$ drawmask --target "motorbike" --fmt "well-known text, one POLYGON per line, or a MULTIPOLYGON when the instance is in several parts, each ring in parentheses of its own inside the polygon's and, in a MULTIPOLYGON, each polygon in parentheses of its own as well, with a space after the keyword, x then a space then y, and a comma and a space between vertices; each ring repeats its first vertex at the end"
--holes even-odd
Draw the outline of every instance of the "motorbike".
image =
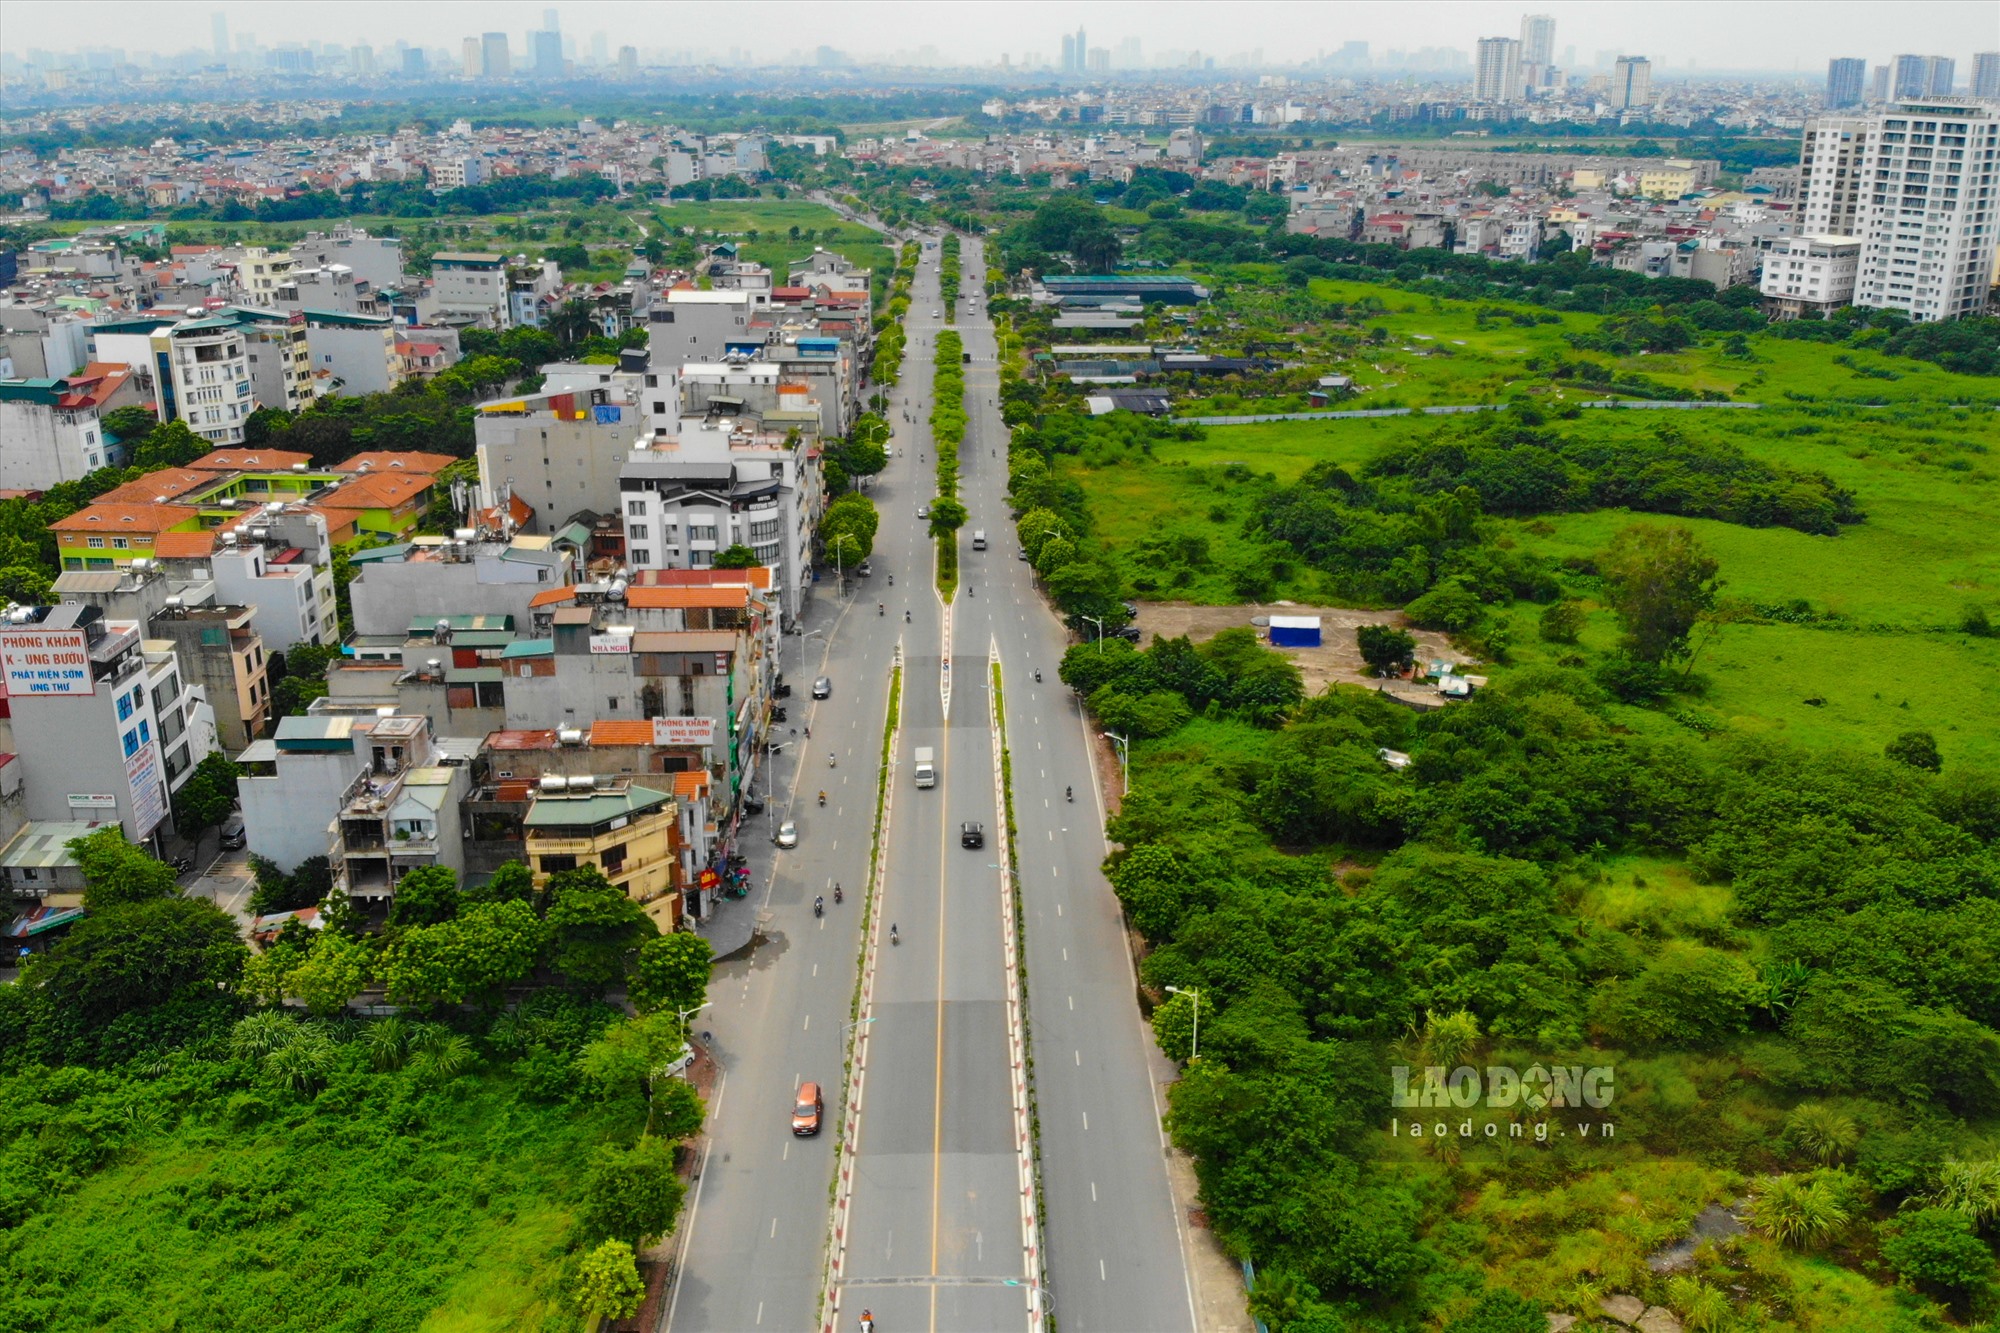
POLYGON ((191 872, 195 865, 189 857, 182 856, 173 858, 169 863, 177 875, 183 875, 191 872))
POLYGON ((911 623, 911 612, 906 609, 905 615, 906 623, 911 623))
POLYGON ((818 794, 818 802, 819 806, 824 807, 826 803, 826 794, 824 790, 821 790, 818 794))
POLYGON ((1066 787, 1066 800, 1073 803, 1073 787, 1066 787))
POLYGON ((1042 683, 1042 673, 1038 668, 1034 673, 1034 680, 1038 683, 1042 683))
POLYGON ((788 718, 788 713, 786 707, 777 707, 773 709, 773 721, 779 723, 787 722, 788 718))
POLYGON ((837 757, 834 753, 830 752, 829 757, 829 768, 837 767, 837 757))
POLYGON ((840 884, 837 881, 833 889, 833 894, 834 900, 837 905, 843 902, 843 892, 840 884))
POLYGON ((896 926, 892 923, 890 935, 892 946, 899 945, 899 934, 896 926))
POLYGON ((885 615, 885 604, 881 603, 878 603, 878 616, 882 616, 885 615))
POLYGON ((823 897, 816 897, 814 904, 814 912, 816 918, 823 917, 824 905, 824 901, 823 897))

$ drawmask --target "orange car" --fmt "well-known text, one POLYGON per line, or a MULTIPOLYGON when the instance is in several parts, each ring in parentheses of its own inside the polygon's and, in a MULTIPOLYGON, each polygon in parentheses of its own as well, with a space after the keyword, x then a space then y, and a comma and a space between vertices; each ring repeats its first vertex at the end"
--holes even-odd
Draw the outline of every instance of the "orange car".
POLYGON ((820 1087, 815 1081, 802 1082, 797 1092, 792 1117, 792 1132, 799 1136, 817 1135, 821 1127, 823 1104, 820 1087))

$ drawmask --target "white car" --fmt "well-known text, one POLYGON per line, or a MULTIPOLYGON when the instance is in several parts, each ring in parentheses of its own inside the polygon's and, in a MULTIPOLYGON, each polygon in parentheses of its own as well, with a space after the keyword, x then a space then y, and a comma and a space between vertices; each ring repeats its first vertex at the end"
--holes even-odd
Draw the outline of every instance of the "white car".
POLYGON ((795 821, 787 819, 780 824, 774 839, 778 847, 786 849, 795 848, 798 844, 798 833, 795 821))
POLYGON ((927 506, 920 506, 915 515, 920 519, 928 519, 928 510, 927 506))
POLYGON ((935 309, 933 312, 933 318, 941 318, 944 312, 940 309, 935 309))

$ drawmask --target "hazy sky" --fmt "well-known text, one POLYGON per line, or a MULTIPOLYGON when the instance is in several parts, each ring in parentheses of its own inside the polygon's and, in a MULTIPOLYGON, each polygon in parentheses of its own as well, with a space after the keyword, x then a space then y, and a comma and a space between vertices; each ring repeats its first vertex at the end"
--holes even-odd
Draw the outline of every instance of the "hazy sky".
MULTIPOLYGON (((1556 54, 1574 44, 1581 65, 1608 49, 1648 55, 1669 67, 1791 69, 1821 75, 1830 56, 1860 56, 1877 63, 1898 52, 1954 55, 1965 78, 1973 51, 2000 49, 2000 0, 1544 0, 1531 4, 1446 0, 1356 3, 1351 0, 1145 0, 1141 3, 966 0, 730 0, 709 5, 682 0, 577 0, 552 6, 587 54, 591 33, 604 31, 613 47, 728 50, 732 45, 773 56, 828 44, 862 57, 934 46, 943 60, 985 63, 1035 52, 1054 60, 1063 33, 1084 25, 1090 45, 1116 48, 1125 37, 1139 37, 1146 60, 1166 49, 1198 50, 1221 58, 1261 48, 1267 61, 1285 64, 1349 41, 1368 41, 1375 51, 1447 45, 1467 49, 1479 36, 1516 35, 1522 13, 1545 12, 1557 17, 1556 54)), ((456 50, 463 36, 482 30, 505 30, 519 53, 525 32, 541 26, 545 4, 512 0, 326 0, 316 3, 235 0, 0 0, 0 50, 118 46, 132 53, 210 47, 212 13, 226 14, 232 36, 252 32, 264 46, 285 41, 390 44, 398 40, 456 50)))

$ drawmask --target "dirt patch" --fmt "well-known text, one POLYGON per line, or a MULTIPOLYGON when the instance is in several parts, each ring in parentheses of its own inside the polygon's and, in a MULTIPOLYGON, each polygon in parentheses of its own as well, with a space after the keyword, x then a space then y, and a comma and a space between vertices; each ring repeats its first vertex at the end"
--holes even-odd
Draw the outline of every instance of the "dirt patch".
MULTIPOLYGON (((1334 682, 1376 687, 1385 683, 1367 674, 1356 643, 1354 630, 1366 624, 1387 624, 1408 630, 1417 639, 1419 664, 1438 658, 1450 661, 1463 660, 1442 633, 1411 628, 1399 610, 1376 611, 1290 604, 1214 606, 1169 602, 1141 603, 1135 623, 1142 633, 1142 647, 1156 637, 1172 638, 1186 635, 1201 642, 1228 628, 1252 627, 1252 616, 1317 616, 1321 618, 1322 646, 1315 648, 1281 648, 1300 668, 1307 694, 1316 694, 1334 682)), ((1399 694, 1406 690, 1435 699, 1435 691, 1427 687, 1412 687, 1405 681, 1399 694)))

